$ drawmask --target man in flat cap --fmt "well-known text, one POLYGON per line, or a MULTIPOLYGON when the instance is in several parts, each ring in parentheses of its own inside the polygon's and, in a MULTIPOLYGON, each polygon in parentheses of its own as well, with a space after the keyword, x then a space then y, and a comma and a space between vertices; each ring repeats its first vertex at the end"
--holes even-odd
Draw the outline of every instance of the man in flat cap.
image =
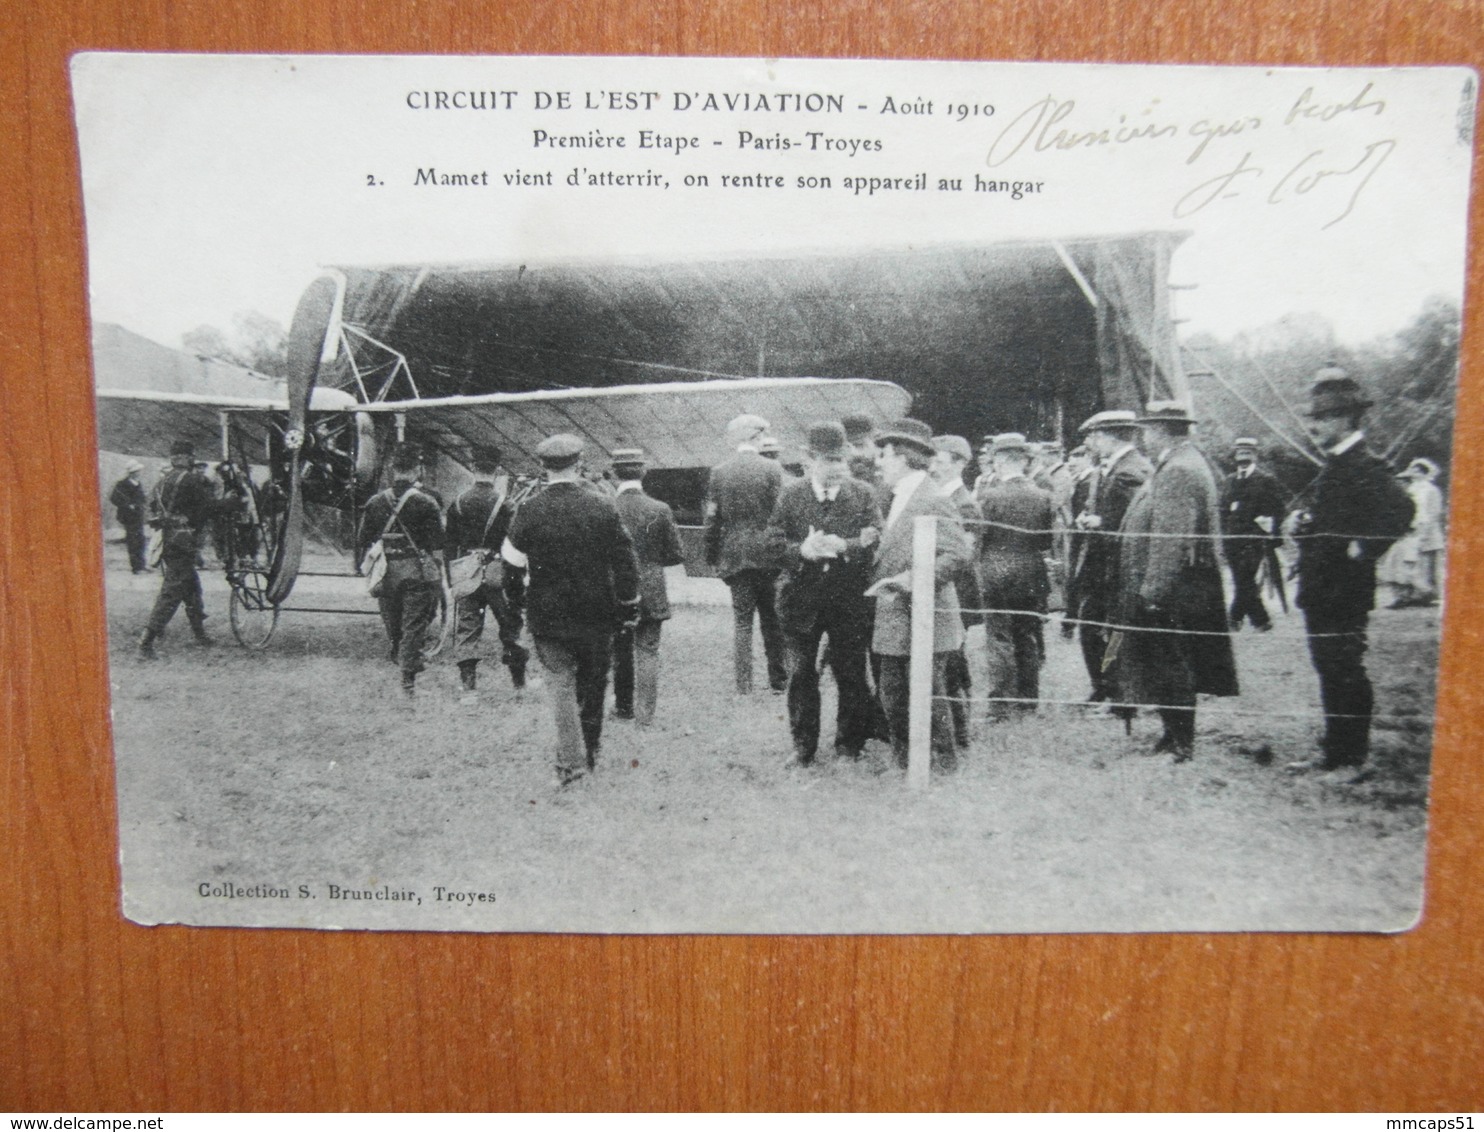
POLYGON ((905 768, 908 761, 910 648, 911 644, 911 584, 915 519, 929 516, 937 521, 933 651, 932 752, 939 769, 951 770, 957 767, 957 735, 947 700, 947 661, 963 647, 964 636, 955 579, 971 562, 968 537, 964 534, 960 512, 944 496, 927 472, 935 453, 931 429, 921 421, 905 418, 884 425, 875 436, 881 480, 892 496, 876 555, 872 583, 876 605, 871 648, 880 659, 878 694, 889 726, 891 743, 898 766, 905 768))
POLYGON ((1222 509, 1225 551, 1232 576, 1234 594, 1229 614, 1232 629, 1239 629, 1246 620, 1259 632, 1271 630, 1271 619, 1261 597, 1260 576, 1264 562, 1269 562, 1272 570, 1278 569, 1275 551, 1282 539, 1280 527, 1287 510, 1287 495, 1275 477, 1263 470, 1258 463, 1258 444, 1254 437, 1240 437, 1234 442, 1233 453, 1236 470, 1226 478, 1222 509))
POLYGON ((616 716, 633 719, 642 728, 653 723, 656 708, 662 623, 671 617, 664 568, 682 564, 683 552, 671 506, 644 493, 642 482, 647 463, 645 453, 639 448, 621 448, 612 453, 613 469, 617 484, 616 506, 633 543, 639 571, 640 610, 638 622, 632 629, 622 628, 615 634, 614 684, 616 716))
POLYGON ((1291 772, 1343 770, 1359 778, 1368 754, 1374 692, 1364 664, 1370 611, 1375 607, 1376 563, 1413 522, 1414 504, 1382 460, 1368 451, 1362 427, 1365 410, 1371 406, 1357 382, 1341 368, 1327 367, 1315 373, 1309 413, 1311 434, 1326 454, 1325 465, 1307 493, 1293 530, 1299 549, 1297 606, 1304 611, 1311 655, 1319 680, 1326 727, 1318 757, 1288 765, 1291 772))
POLYGON ((821 641, 828 639, 828 662, 834 673, 838 691, 835 751, 838 756, 858 758, 870 733, 870 693, 866 673, 871 627, 871 602, 863 595, 871 579, 873 552, 882 522, 871 488, 850 475, 845 430, 837 422, 817 422, 808 429, 805 455, 806 477, 786 484, 767 527, 766 544, 771 561, 782 569, 778 608, 788 656, 787 702, 795 760, 801 766, 815 762, 820 730, 819 654, 821 641))
POLYGON ((130 460, 126 468, 125 474, 111 489, 109 500, 115 510, 117 518, 125 533, 125 542, 131 569, 134 574, 143 574, 147 569, 145 524, 147 508, 147 498, 142 483, 143 464, 137 460, 130 460))
POLYGON ((991 445, 994 479, 980 503, 984 520, 979 541, 979 573, 986 610, 985 618, 988 671, 989 716, 992 720, 1035 713, 1039 698, 1039 675, 1045 656, 1043 615, 1046 611, 1050 582, 1046 559, 1051 550, 1054 505, 1050 492, 1035 485, 1028 476, 1033 450, 1021 433, 997 434, 991 445))
POLYGON ((1152 475, 1131 500, 1122 524, 1123 542, 1119 562, 1121 586, 1113 621, 1129 628, 1114 630, 1110 638, 1117 697, 1122 703, 1155 705, 1164 725, 1154 753, 1170 753, 1177 764, 1192 759, 1195 735, 1197 695, 1236 696, 1238 688, 1221 573, 1219 489, 1209 463, 1188 437, 1195 420, 1186 407, 1175 402, 1154 402, 1140 419, 1144 446, 1155 467, 1152 475))
POLYGON ((761 630, 770 688, 782 692, 787 680, 783 641, 775 606, 776 570, 765 551, 765 533, 785 479, 779 463, 762 457, 757 448, 770 429, 766 419, 745 413, 729 422, 725 436, 735 454, 710 471, 704 540, 706 558, 730 588, 734 620, 733 651, 735 688, 739 694, 750 694, 753 688, 753 625, 755 616, 761 630))
POLYGON ((513 602, 509 594, 522 592, 523 577, 505 576, 516 572, 501 559, 500 552, 515 512, 510 496, 508 476, 501 471, 499 448, 479 445, 470 452, 470 465, 475 482, 452 501, 446 515, 446 539, 452 562, 469 561, 479 569, 463 593, 456 593, 454 653, 465 695, 471 699, 476 693, 480 648, 487 611, 496 619, 502 659, 515 689, 525 688, 529 653, 520 643, 522 619, 518 600, 513 602))
POLYGON ((207 645, 212 643, 204 627, 206 615, 198 570, 201 532, 216 512, 239 505, 236 497, 219 501, 208 478, 195 470, 194 447, 189 441, 180 440, 171 446, 171 468, 158 479, 150 498, 150 524, 161 532, 163 581, 138 646, 139 657, 146 660, 156 659, 155 643, 182 603, 197 643, 207 645))
POLYGON ((513 521, 501 552, 508 564, 528 571, 526 590, 527 614, 538 658, 551 676, 548 683, 557 736, 557 772, 561 786, 573 784, 597 766, 613 634, 617 628, 637 625, 640 611, 637 564, 633 544, 613 499, 584 486, 581 465, 582 441, 569 434, 557 434, 542 441, 535 450, 548 479, 545 489, 522 504, 513 521))
POLYGON ((424 472, 423 454, 413 446, 402 446, 392 458, 392 486, 376 494, 366 505, 357 539, 356 562, 362 562, 368 549, 379 540, 387 566, 377 597, 381 616, 389 638, 391 655, 400 668, 402 692, 412 697, 417 676, 425 667, 423 652, 428 628, 436 614, 443 580, 444 523, 439 500, 419 484, 424 472))
POLYGON ((1080 541, 1072 561, 1074 601, 1069 604, 1068 616, 1079 621, 1078 636, 1091 685, 1090 703, 1101 703, 1113 699, 1111 677, 1105 662, 1110 635, 1108 624, 1117 605, 1120 588, 1120 529, 1132 498, 1153 472, 1152 466, 1136 445, 1139 435, 1135 412, 1128 410, 1104 410, 1083 421, 1079 431, 1097 463, 1083 503, 1074 512, 1073 521, 1080 541))
MULTIPOLYGON (((932 438, 935 454, 929 467, 929 474, 941 495, 959 514, 961 528, 971 547, 976 546, 982 529, 980 508, 969 492, 964 477, 973 453, 968 440, 960 436, 946 435, 932 438)), ((966 749, 971 739, 970 696, 973 684, 964 643, 946 657, 944 680, 958 746, 966 749)), ((983 602, 976 555, 971 554, 954 578, 965 635, 968 629, 983 623, 983 602)))

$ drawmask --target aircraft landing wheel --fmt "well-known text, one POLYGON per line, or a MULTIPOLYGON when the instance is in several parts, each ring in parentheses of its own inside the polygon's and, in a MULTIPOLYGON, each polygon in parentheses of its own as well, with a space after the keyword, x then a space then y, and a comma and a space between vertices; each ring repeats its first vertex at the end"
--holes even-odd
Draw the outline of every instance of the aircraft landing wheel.
POLYGON ((267 601, 264 591, 267 579, 266 574, 254 572, 245 576, 232 586, 229 608, 230 622, 234 637, 244 647, 256 650, 267 646, 276 628, 280 608, 267 601))

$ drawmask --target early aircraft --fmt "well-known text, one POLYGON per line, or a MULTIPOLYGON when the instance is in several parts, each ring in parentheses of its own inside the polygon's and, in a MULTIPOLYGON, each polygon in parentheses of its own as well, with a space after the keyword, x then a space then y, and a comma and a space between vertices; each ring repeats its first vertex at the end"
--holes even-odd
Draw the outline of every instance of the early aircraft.
POLYGON ((615 448, 637 443, 648 450, 661 483, 667 471, 704 469, 727 456, 721 440, 727 420, 747 411, 768 418, 783 437, 801 436, 811 421, 862 411, 884 420, 905 415, 912 398, 890 382, 806 377, 736 378, 423 397, 417 375, 404 354, 344 318, 344 275, 333 271, 312 283, 299 302, 289 334, 286 397, 257 397, 102 387, 97 391, 100 448, 136 456, 163 455, 173 438, 191 439, 199 452, 216 452, 225 485, 244 500, 239 514, 221 525, 215 541, 231 588, 230 619, 237 640, 248 647, 266 647, 281 611, 307 608, 284 605, 301 573, 308 527, 348 551, 361 508, 382 485, 389 456, 398 443, 414 443, 427 453, 433 469, 430 487, 458 488, 471 445, 494 445, 527 491, 535 483, 534 447, 546 436, 563 430, 584 437, 597 462, 615 448), (345 517, 338 540, 311 516, 326 510, 345 517), (384 357, 367 365, 367 344, 384 357))

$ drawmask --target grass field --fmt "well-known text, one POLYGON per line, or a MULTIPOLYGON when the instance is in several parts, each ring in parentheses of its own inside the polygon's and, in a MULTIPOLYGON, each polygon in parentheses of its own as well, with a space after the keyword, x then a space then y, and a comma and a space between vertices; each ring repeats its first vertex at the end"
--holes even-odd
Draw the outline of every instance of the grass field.
MULTIPOLYGON (((1373 780, 1357 787, 1282 773, 1282 763, 1314 752, 1318 695, 1296 617, 1279 618, 1277 632, 1236 638, 1242 697, 1202 705, 1195 761, 1179 766, 1148 754, 1158 721, 1141 717, 1129 739, 1116 721, 1085 708, 1048 708, 1022 723, 980 725, 961 770, 914 794, 874 742, 863 761, 791 769, 783 698, 730 692, 730 611, 717 604, 682 604, 665 629, 659 725, 647 733, 610 719, 598 773, 570 791, 556 789, 550 717, 540 690, 517 697, 499 665, 484 664, 480 704, 461 706, 452 662, 438 661, 421 680, 413 711, 403 703, 377 618, 286 613, 268 650, 250 653, 231 642, 221 581, 207 581, 216 648, 198 649, 179 616, 154 663, 137 662, 132 649, 158 582, 133 577, 110 560, 108 600, 126 913, 143 922, 499 930, 770 932, 920 932, 1122 930, 1398 930, 1420 914, 1438 611, 1379 612, 1373 620, 1371 670, 1379 692, 1373 780), (383 897, 350 900, 331 886, 383 897)), ((1087 694, 1078 649, 1049 632, 1044 695, 1074 701, 1087 694)), ((367 607, 354 584, 317 579, 297 601, 367 607)), ((975 677, 983 673, 978 630, 970 638, 975 677)))

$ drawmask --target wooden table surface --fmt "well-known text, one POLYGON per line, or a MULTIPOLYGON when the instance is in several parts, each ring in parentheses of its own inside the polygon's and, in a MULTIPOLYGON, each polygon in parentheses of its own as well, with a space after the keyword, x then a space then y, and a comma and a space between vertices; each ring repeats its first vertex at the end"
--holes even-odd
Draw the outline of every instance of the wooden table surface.
POLYGON ((1120 4, 883 2, 651 4, 636 0, 381 3, 376 0, 41 0, 0 12, 0 384, 0 1110, 832 1108, 1471 1110, 1484 1106, 1484 843, 1481 728, 1468 709, 1484 627, 1484 575, 1473 560, 1484 522, 1470 507, 1484 480, 1467 454, 1484 436, 1484 329, 1479 318, 1481 198, 1477 193, 1453 493, 1457 496, 1433 791, 1427 909, 1422 926, 1401 936, 1193 935, 933 938, 540 937, 137 928, 119 917, 82 218, 66 60, 85 48, 177 51, 775 55, 1262 64, 1473 64, 1484 61, 1484 8, 1478 2, 1216 2, 1120 4))

